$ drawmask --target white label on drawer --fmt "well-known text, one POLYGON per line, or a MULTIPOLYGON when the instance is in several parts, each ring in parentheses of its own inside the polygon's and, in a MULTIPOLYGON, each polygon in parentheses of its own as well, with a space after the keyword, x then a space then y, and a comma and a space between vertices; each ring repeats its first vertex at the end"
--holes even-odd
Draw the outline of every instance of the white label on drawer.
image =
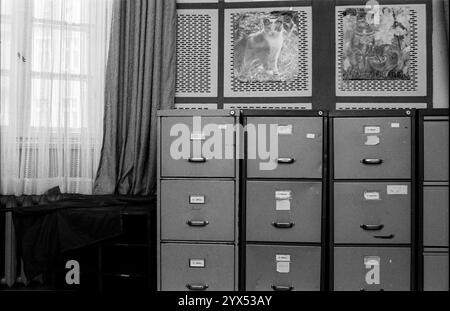
POLYGON ((315 134, 313 133, 307 133, 306 136, 306 138, 310 139, 314 139, 315 138, 315 134))
POLYGON ((277 200, 290 199, 292 198, 292 191, 290 190, 280 190, 275 192, 275 197, 277 200))
POLYGON ((205 259, 190 259, 189 262, 189 267, 198 268, 204 268, 205 266, 205 259))
POLYGON ((290 271, 290 255, 283 255, 277 254, 276 257, 276 271, 279 273, 289 273, 290 271))
POLYGON ((278 134, 285 135, 291 135, 292 133, 292 125, 278 125, 278 126, 277 130, 278 134))
POLYGON ((291 260, 291 256, 288 254, 276 254, 276 261, 285 261, 290 262, 291 260))
POLYGON ((276 211, 289 211, 291 209, 290 204, 290 200, 288 199, 285 199, 281 200, 276 200, 276 211))
POLYGON ((376 134, 380 133, 380 127, 378 126, 364 126, 364 133, 367 134, 376 134))
POLYGON ((365 146, 366 145, 371 146, 378 145, 380 143, 380 139, 379 136, 375 135, 370 135, 366 136, 365 146))
POLYGON ((205 135, 202 133, 191 133, 191 140, 205 140, 205 135))
POLYGON ((400 123, 391 123, 391 127, 394 128, 400 128, 400 123))
POLYGON ((192 204, 204 204, 205 202, 205 196, 203 195, 190 195, 189 198, 189 203, 192 204))
POLYGON ((364 191, 364 199, 367 200, 380 200, 380 193, 375 191, 370 192, 366 191, 365 193, 364 191))
POLYGON ((408 194, 408 186, 406 185, 387 185, 387 194, 390 195, 403 195, 408 194))

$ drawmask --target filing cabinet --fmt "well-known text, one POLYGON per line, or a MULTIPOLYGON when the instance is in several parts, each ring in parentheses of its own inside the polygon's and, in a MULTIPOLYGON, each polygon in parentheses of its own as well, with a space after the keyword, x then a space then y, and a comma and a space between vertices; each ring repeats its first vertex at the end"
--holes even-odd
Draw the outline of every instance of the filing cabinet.
POLYGON ((448 250, 444 251, 440 250, 435 250, 430 252, 424 251, 424 276, 423 287, 424 291, 449 291, 449 259, 448 250))
POLYGON ((416 245, 415 226, 415 155, 414 151, 415 127, 414 111, 407 110, 391 111, 349 111, 335 111, 330 118, 331 169, 330 174, 330 216, 329 221, 330 247, 329 286, 333 290, 411 290, 416 288, 415 264, 416 245))
POLYGON ((312 291, 316 291, 320 290, 321 253, 321 248, 317 246, 296 246, 274 245, 247 245, 247 273, 246 286, 247 290, 266 291, 274 290, 277 291, 298 291, 303 290, 312 291))
POLYGON ((241 226, 241 254, 240 258, 242 270, 240 282, 246 290, 292 291, 309 290, 319 290, 324 288, 323 278, 324 214, 326 177, 324 173, 326 166, 326 139, 327 129, 326 114, 321 111, 242 110, 241 114, 243 123, 246 130, 244 150, 245 160, 241 172, 241 218, 246 226, 241 226))
POLYGON ((188 244, 162 243, 161 248, 161 289, 171 291, 180 291, 184 290, 201 291, 205 290, 216 291, 231 291, 235 289, 234 271, 235 269, 235 249, 233 245, 210 244, 188 244))
POLYGON ((257 180, 247 181, 247 191, 246 202, 247 212, 247 224, 246 231, 247 241, 290 242, 313 242, 320 243, 321 235, 321 230, 322 186, 321 182, 265 181, 257 180))
POLYGON ((157 184, 158 192, 157 239, 158 239, 157 290, 184 291, 228 291, 237 290, 238 280, 238 234, 239 172, 239 161, 236 161, 236 135, 235 126, 238 122, 239 111, 229 110, 169 110, 158 112, 158 152, 157 184))
POLYGON ((262 116, 249 116, 246 123, 247 133, 247 141, 252 141, 252 143, 247 145, 247 178, 322 178, 322 172, 323 130, 323 121, 321 117, 294 117, 295 113, 291 113, 292 116, 279 117, 275 116, 266 117, 262 116), (260 162, 264 160, 259 152, 261 149, 268 150, 274 142, 270 135, 271 131, 278 138, 277 147, 278 152, 276 158, 277 166, 271 170, 262 170, 259 166, 260 162), (257 132, 258 144, 254 143, 256 138, 257 132))
POLYGON ((407 247, 336 247, 334 251, 334 290, 340 291, 359 290, 376 290, 381 291, 386 290, 406 291, 410 290, 411 264, 411 249, 407 247))
POLYGON ((411 243, 411 183, 385 182, 342 182, 334 184, 334 239, 335 243, 377 243, 381 244, 392 243, 411 243))
POLYGON ((334 147, 334 178, 339 179, 407 179, 411 177, 411 131, 412 123, 410 118, 406 116, 392 117, 359 117, 355 116, 350 118, 343 117, 334 119, 333 135, 334 139, 333 143, 334 147))
POLYGON ((418 201, 420 221, 418 263, 419 261, 419 288, 426 291, 449 291, 449 260, 448 256, 449 248, 449 165, 449 116, 448 109, 421 110, 417 119, 419 132, 418 146, 419 164, 419 197, 418 201))

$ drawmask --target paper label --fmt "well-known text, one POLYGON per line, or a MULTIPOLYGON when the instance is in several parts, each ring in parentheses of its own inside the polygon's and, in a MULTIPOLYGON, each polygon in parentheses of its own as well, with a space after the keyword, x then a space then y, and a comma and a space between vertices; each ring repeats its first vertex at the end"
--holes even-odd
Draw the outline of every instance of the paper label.
POLYGON ((391 127, 394 128, 400 128, 400 123, 391 123, 391 127))
POLYGON ((275 193, 275 197, 277 200, 290 199, 292 198, 292 194, 291 190, 282 190, 280 191, 276 191, 275 193))
POLYGON ((205 135, 202 133, 191 133, 191 140, 205 140, 205 135))
POLYGON ((378 126, 364 126, 364 133, 367 134, 379 134, 380 132, 380 127, 378 126))
POLYGON ((379 266, 380 264, 380 257, 376 256, 368 256, 364 257, 364 265, 369 266, 379 266))
POLYGON ((372 191, 374 192, 366 192, 368 191, 364 192, 364 199, 367 200, 380 200, 380 193, 378 192, 372 191))
POLYGON ((292 125, 278 125, 278 129, 277 127, 278 134, 285 135, 291 135, 292 133, 292 125))
POLYGON ((408 194, 408 186, 406 185, 387 185, 387 194, 390 195, 404 195, 408 194))
POLYGON ((204 204, 205 202, 205 196, 203 195, 190 195, 189 198, 189 203, 192 204, 204 204))
POLYGON ((306 138, 310 139, 314 139, 315 138, 315 134, 313 133, 307 133, 306 136, 306 138))
POLYGON ((371 146, 378 145, 380 143, 380 139, 379 136, 373 135, 368 135, 370 136, 366 136, 365 146, 366 145, 371 146))
POLYGON ((204 268, 205 266, 205 259, 190 259, 189 262, 189 267, 198 268, 204 268))
POLYGON ((281 254, 277 254, 276 257, 276 271, 279 273, 289 273, 290 271, 290 262, 291 258, 290 255, 281 254))
POLYGON ((281 200, 276 200, 276 211, 287 211, 291 209, 290 204, 290 200, 288 199, 285 199, 281 200))

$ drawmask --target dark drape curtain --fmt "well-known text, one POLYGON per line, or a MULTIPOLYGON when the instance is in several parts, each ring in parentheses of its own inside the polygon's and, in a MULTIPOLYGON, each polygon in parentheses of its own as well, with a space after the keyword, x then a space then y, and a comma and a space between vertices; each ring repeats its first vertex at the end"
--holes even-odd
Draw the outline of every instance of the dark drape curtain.
POLYGON ((157 126, 156 111, 173 107, 175 87, 176 53, 176 1, 158 0, 116 0, 114 4, 107 69, 103 144, 100 162, 94 187, 94 194, 116 194, 149 195, 154 193, 156 186, 156 162, 157 126))

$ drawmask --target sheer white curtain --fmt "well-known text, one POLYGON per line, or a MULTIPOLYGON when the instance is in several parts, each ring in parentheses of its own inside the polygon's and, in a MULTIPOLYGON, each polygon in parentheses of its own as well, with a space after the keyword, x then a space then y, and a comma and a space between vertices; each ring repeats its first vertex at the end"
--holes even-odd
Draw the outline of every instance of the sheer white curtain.
POLYGON ((62 192, 91 193, 100 155, 103 134, 104 86, 112 0, 1 0, 1 74, 0 159, 0 194, 39 194, 54 186, 60 186, 62 192))

